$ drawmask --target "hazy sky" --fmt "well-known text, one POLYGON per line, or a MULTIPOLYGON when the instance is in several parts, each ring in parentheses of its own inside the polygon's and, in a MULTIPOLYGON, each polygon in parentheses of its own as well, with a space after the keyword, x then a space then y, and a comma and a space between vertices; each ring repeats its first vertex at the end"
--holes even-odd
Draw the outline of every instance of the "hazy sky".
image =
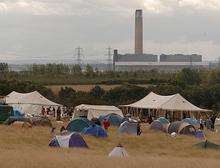
POLYGON ((113 48, 118 48, 120 53, 133 53, 134 39, 134 15, 135 9, 143 8, 144 14, 144 51, 147 53, 161 54, 162 53, 186 53, 184 54, 194 53, 203 54, 205 59, 214 60, 220 56, 220 0, 0 0, 0 60, 17 60, 30 59, 34 60, 38 58, 47 59, 65 59, 73 57, 76 46, 80 46, 85 50, 83 52, 87 59, 94 59, 99 58, 103 60, 106 59, 106 49, 109 45, 113 48))

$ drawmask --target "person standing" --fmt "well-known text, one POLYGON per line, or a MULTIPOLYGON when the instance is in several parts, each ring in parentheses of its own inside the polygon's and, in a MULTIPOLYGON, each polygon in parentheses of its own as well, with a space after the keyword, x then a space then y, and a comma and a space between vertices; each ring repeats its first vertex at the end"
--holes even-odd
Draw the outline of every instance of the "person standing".
POLYGON ((52 111, 54 119, 56 115, 55 112, 56 114, 55 109, 55 108, 53 106, 52 111))
POLYGON ((141 126, 140 122, 138 122, 137 127, 137 135, 140 136, 142 132, 141 130, 141 126))
POLYGON ((211 128, 214 132, 215 128, 215 124, 216 118, 217 118, 215 114, 214 113, 210 119, 211 121, 211 128))
POLYGON ((148 122, 147 120, 148 124, 151 124, 153 121, 151 114, 148 118, 148 122))
POLYGON ((45 114, 45 109, 42 105, 41 113, 43 117, 45 114))
POLYGON ((104 119, 103 124, 105 131, 106 129, 107 131, 110 126, 110 122, 106 119, 104 119))
POLYGON ((57 121, 60 121, 61 119, 61 108, 59 106, 57 109, 57 121))
POLYGON ((199 119, 200 126, 200 130, 204 130, 204 124, 202 118, 199 119))

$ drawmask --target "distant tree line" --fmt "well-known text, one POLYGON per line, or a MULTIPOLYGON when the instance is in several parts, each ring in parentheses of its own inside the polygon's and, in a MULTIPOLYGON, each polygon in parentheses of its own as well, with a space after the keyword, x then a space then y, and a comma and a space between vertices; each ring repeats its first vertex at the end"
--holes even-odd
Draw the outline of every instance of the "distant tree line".
POLYGON ((84 71, 77 65, 52 64, 40 65, 31 65, 26 71, 18 72, 11 72, 7 64, 1 63, 0 66, 0 95, 6 95, 14 90, 20 92, 28 92, 36 90, 52 100, 67 106, 75 106, 82 103, 95 104, 103 104, 116 105, 132 103, 144 97, 151 91, 164 95, 179 93, 191 102, 203 108, 207 108, 216 111, 220 111, 220 69, 208 70, 182 69, 184 70, 174 73, 159 72, 155 70, 134 72, 119 72, 105 71, 103 72, 96 69, 95 70, 89 65, 87 65, 84 71), (87 92, 76 91, 68 87, 64 87, 59 91, 58 95, 54 95, 53 91, 43 86, 47 84, 61 84, 88 84, 92 83, 97 85, 89 93, 87 92), (119 87, 106 91, 101 88, 98 84, 122 84, 119 87), (136 86, 139 84, 149 84, 149 87, 144 87, 136 86))
POLYGON ((176 74, 172 80, 168 83, 160 83, 156 85, 151 85, 148 87, 142 87, 132 84, 125 84, 110 90, 106 91, 97 85, 92 89, 88 92, 76 91, 69 87, 62 87, 57 96, 49 89, 41 85, 31 82, 9 81, 0 81, 0 95, 6 95, 12 91, 24 92, 28 92, 36 90, 45 96, 50 99, 66 106, 76 106, 83 103, 86 104, 101 104, 113 105, 117 106, 123 104, 127 104, 132 103, 142 98, 152 91, 159 94, 163 95, 167 95, 179 93, 192 103, 202 108, 211 109, 219 113, 220 109, 220 72, 219 70, 208 72, 205 72, 201 74, 198 71, 189 69, 185 69, 180 72, 176 74), (204 79, 202 75, 207 76, 203 74, 208 73, 208 79, 204 79))
POLYGON ((173 74, 171 73, 160 72, 160 73, 155 70, 148 71, 130 72, 124 72, 102 71, 95 69, 90 65, 86 65, 83 69, 78 65, 58 64, 37 64, 29 65, 25 70, 18 72, 10 71, 9 69, 7 64, 3 64, 8 68, 3 67, 5 73, 7 68, 7 72, 0 80, 4 80, 11 81, 9 80, 24 81, 30 81, 44 85, 51 85, 74 84, 114 84, 131 83, 129 84, 156 83, 167 82, 171 79, 173 74))

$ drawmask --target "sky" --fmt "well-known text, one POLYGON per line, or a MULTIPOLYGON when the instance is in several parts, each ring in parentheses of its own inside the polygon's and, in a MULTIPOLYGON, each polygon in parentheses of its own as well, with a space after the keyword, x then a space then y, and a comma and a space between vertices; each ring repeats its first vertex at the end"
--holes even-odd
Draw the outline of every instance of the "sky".
POLYGON ((182 53, 185 54, 200 54, 204 56, 204 60, 217 60, 220 56, 220 0, 0 0, 0 61, 6 61, 18 63, 27 60, 34 62, 48 60, 52 62, 76 59, 76 49, 79 45, 83 50, 83 59, 88 60, 97 60, 102 61, 107 59, 107 48, 110 46, 119 50, 119 53, 134 53, 134 14, 136 9, 143 9, 144 15, 144 53, 159 54, 163 53, 168 54, 182 53))

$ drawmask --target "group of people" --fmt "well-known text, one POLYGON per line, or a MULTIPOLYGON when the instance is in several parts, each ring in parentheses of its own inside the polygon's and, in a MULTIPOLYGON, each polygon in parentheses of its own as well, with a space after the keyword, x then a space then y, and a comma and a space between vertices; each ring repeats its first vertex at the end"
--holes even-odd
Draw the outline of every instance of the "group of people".
POLYGON ((57 121, 60 121, 62 117, 72 117, 74 110, 73 108, 61 107, 47 107, 42 106, 41 115, 44 116, 54 116, 52 117, 56 118, 57 121))
POLYGON ((55 118, 56 117, 58 121, 61 119, 61 107, 57 107, 57 109, 54 108, 56 107, 46 107, 42 106, 41 115, 44 116, 53 116, 55 118))
POLYGON ((210 130, 214 131, 215 129, 215 124, 217 116, 215 114, 211 115, 207 120, 204 121, 201 117, 199 121, 200 125, 200 129, 203 130, 204 130, 204 126, 205 127, 210 130))

